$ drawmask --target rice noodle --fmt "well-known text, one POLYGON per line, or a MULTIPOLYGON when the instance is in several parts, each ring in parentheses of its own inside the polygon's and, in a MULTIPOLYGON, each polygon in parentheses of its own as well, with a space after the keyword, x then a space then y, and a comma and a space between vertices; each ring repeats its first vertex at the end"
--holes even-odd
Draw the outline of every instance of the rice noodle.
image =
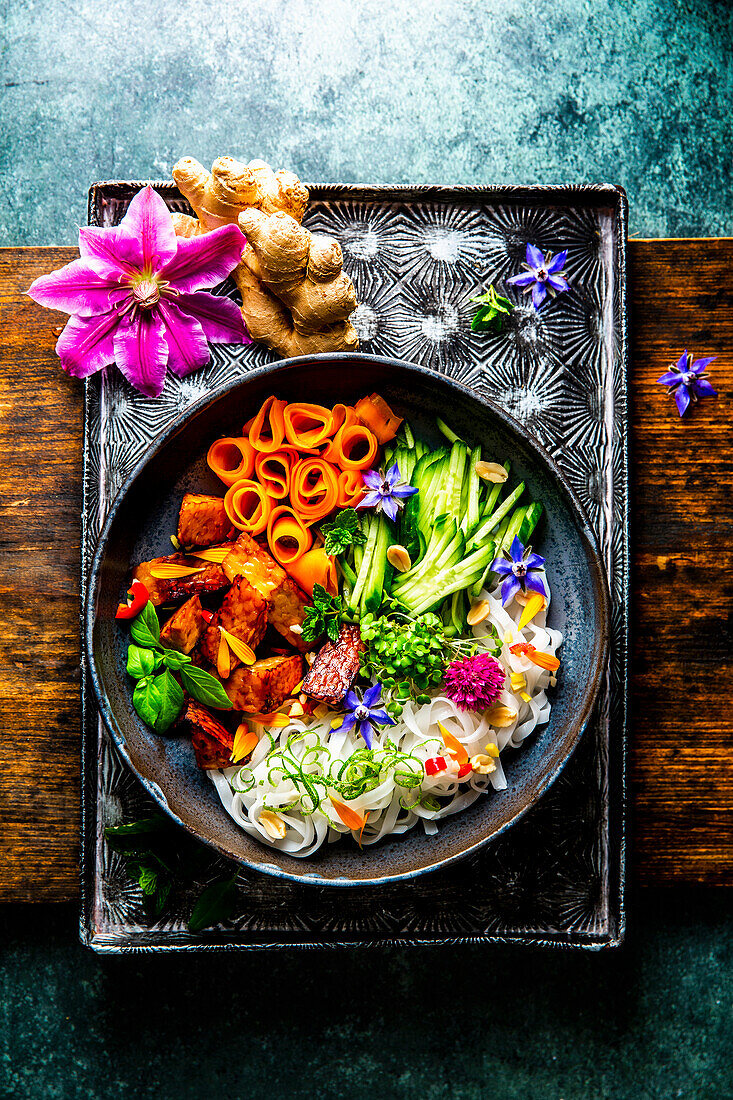
POLYGON ((508 786, 500 759, 494 758, 495 770, 487 775, 471 772, 460 780, 444 771, 429 777, 423 768, 427 758, 446 754, 438 722, 453 734, 471 757, 484 751, 488 744, 496 745, 501 754, 508 748, 518 748, 537 726, 549 722, 551 707, 546 694, 551 674, 508 648, 517 642, 527 642, 553 655, 562 643, 562 633, 546 626, 546 607, 521 632, 516 628, 523 609, 514 601, 504 609, 498 588, 480 593, 489 603, 491 614, 471 631, 476 641, 491 637, 491 625, 504 643, 499 658, 508 676, 498 701, 516 712, 515 721, 508 727, 492 728, 486 714, 461 710, 446 696, 436 693, 428 704, 407 703, 396 724, 375 733, 372 754, 366 753, 363 738, 353 731, 335 732, 344 715, 335 711, 311 725, 295 718, 284 728, 265 732, 247 764, 209 772, 225 809, 246 832, 263 843, 295 856, 306 857, 350 830, 339 818, 332 800, 344 801, 343 776, 368 770, 370 776, 356 796, 348 799, 348 807, 367 818, 361 837, 362 845, 371 845, 390 835, 403 833, 420 823, 427 834, 435 834, 439 820, 464 810, 490 789, 501 790, 508 786), (259 819, 263 810, 275 811, 287 828, 283 838, 272 838, 259 819), (511 672, 524 674, 529 703, 512 690, 509 678, 511 672))

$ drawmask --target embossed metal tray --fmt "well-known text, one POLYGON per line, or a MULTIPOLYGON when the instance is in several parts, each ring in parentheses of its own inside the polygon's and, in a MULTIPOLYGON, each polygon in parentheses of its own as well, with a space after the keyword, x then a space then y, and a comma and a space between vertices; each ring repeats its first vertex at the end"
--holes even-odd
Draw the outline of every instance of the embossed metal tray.
MULTIPOLYGON (((580 497, 595 528, 608 573, 613 609, 612 655, 596 716, 560 778, 532 811, 479 855, 413 881, 345 890, 299 885, 243 869, 238 876, 238 906, 231 920, 214 931, 189 934, 185 922, 195 893, 224 870, 213 852, 198 881, 157 924, 147 921, 138 887, 129 881, 119 857, 104 842, 104 826, 139 817, 155 808, 132 773, 121 763, 103 728, 83 671, 82 941, 99 952, 412 944, 495 941, 601 948, 617 945, 624 935, 625 784, 629 582, 627 421, 626 198, 621 188, 603 185, 566 188, 379 188, 333 185, 313 187, 306 225, 338 237, 361 304, 354 318, 364 351, 410 360, 446 373, 502 404, 533 431, 560 465, 580 497), (504 336, 471 334, 472 296, 517 270, 528 239, 546 251, 567 248, 571 291, 540 313, 520 303, 504 336)), ((82 524, 82 601, 97 536, 115 492, 157 434, 204 393, 275 357, 264 349, 215 346, 207 369, 182 381, 169 376, 161 399, 152 402, 136 394, 115 370, 86 383, 84 497, 82 524)), ((90 189, 89 224, 117 225, 140 184, 108 181, 90 189)), ((173 184, 154 183, 172 209, 189 210, 173 184)))

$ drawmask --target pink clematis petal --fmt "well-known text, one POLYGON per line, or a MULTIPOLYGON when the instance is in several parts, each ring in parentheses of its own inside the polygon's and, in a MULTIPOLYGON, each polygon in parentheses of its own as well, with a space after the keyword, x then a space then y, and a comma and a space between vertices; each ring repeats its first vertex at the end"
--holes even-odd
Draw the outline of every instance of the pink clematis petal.
MULTIPOLYGON (((175 307, 183 313, 193 317, 200 323, 208 340, 213 342, 250 344, 252 339, 246 329, 240 308, 230 299, 203 292, 183 293, 175 297, 175 307)), ((167 305, 171 305, 170 298, 167 305)))
POLYGON ((86 378, 112 363, 114 359, 114 335, 119 325, 119 316, 113 311, 106 314, 87 318, 71 316, 57 342, 56 350, 64 370, 75 377, 86 378))
POLYGON ((126 234, 139 240, 142 252, 142 265, 144 269, 156 273, 177 254, 177 241, 171 217, 164 199, 148 185, 133 198, 120 226, 126 234))
POLYGON ((99 260, 78 259, 58 270, 42 276, 35 280, 27 292, 34 301, 48 308, 60 310, 68 313, 89 316, 107 313, 130 294, 129 288, 119 286, 119 270, 99 260))
POLYGON ((160 273, 160 277, 182 292, 193 292, 214 286, 223 281, 239 263, 246 241, 238 226, 231 224, 202 235, 189 238, 178 238, 178 254, 167 263, 160 273))
POLYGON ((143 255, 140 241, 122 228, 79 227, 79 250, 82 258, 98 260, 118 269, 127 276, 137 274, 143 266, 143 255))
POLYGON ((183 313, 168 301, 161 300, 159 307, 165 326, 165 336, 168 348, 168 366, 178 377, 183 377, 205 365, 210 359, 209 345, 200 323, 194 318, 183 313))
POLYGON ((165 378, 168 349, 163 321, 156 311, 145 311, 133 320, 127 319, 117 330, 114 340, 114 356, 119 369, 132 385, 145 394, 152 397, 159 396, 162 391, 165 378))

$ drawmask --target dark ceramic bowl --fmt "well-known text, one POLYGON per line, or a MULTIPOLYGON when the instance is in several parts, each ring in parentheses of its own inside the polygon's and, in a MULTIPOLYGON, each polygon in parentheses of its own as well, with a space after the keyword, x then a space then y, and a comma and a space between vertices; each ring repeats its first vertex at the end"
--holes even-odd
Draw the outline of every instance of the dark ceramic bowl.
POLYGON ((321 885, 354 885, 394 881, 442 867, 480 848, 525 813, 557 777, 586 727, 606 667, 609 616, 606 580, 592 530, 567 482, 539 444, 504 411, 442 375, 404 362, 359 354, 308 356, 260 368, 196 405, 161 436, 125 484, 114 503, 102 533, 92 569, 86 615, 86 648, 92 679, 103 719, 124 759, 132 766, 149 792, 172 817, 223 854, 269 874, 321 885), (348 840, 324 847, 312 858, 298 859, 262 845, 242 831, 223 809, 213 784, 197 767, 188 737, 177 734, 158 736, 145 726, 132 708, 132 683, 124 671, 129 633, 116 622, 114 613, 129 581, 130 564, 168 553, 182 495, 191 489, 221 495, 222 487, 206 467, 205 457, 211 441, 222 434, 235 435, 268 394, 327 404, 353 400, 375 389, 429 441, 438 442, 434 418, 439 414, 468 440, 481 442, 487 455, 512 460, 512 481, 526 480, 529 498, 543 502, 546 511, 538 535, 552 591, 551 625, 563 632, 562 665, 548 726, 539 727, 520 751, 504 756, 508 790, 491 792, 464 812, 442 821, 437 836, 426 837, 419 828, 361 851, 348 840))

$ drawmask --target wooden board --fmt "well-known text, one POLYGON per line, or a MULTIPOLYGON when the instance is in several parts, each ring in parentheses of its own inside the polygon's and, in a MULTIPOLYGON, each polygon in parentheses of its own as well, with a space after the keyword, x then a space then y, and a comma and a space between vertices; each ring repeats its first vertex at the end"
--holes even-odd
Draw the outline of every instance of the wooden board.
MULTIPOLYGON (((733 883, 733 770, 730 765, 731 721, 726 675, 731 665, 731 422, 733 362, 733 240, 630 241, 632 329, 633 656, 632 781, 632 878, 643 884, 733 883), (720 354, 711 374, 721 398, 700 403, 682 423, 656 379, 686 346, 699 355, 720 354)), ((79 532, 81 501, 82 385, 61 373, 53 349, 64 316, 40 309, 24 295, 33 278, 74 258, 75 249, 0 249, 0 397, 3 412, 0 431, 1 585, 6 608, 0 662, 0 900, 61 901, 77 896, 79 801, 79 532)))

